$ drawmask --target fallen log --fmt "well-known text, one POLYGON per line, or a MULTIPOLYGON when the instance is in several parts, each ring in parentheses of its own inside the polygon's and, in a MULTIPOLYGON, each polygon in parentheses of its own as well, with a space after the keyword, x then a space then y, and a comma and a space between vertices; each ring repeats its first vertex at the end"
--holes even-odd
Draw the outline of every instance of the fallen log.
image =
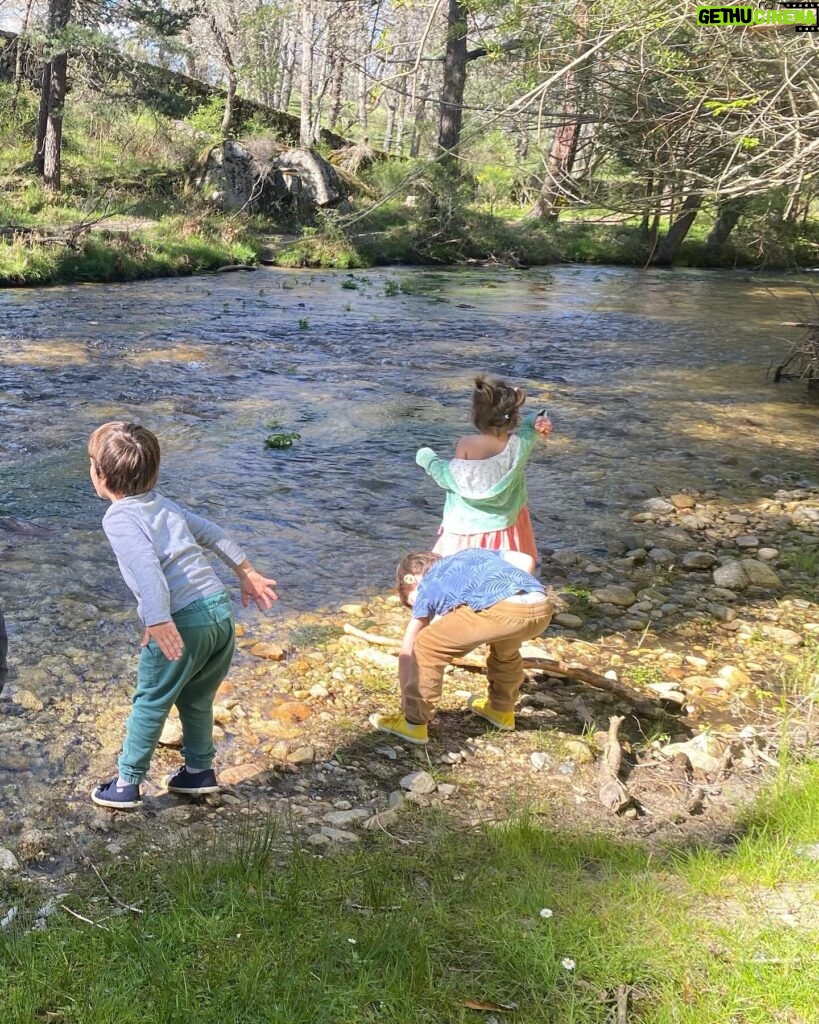
MULTIPOLYGON (((664 712, 662 708, 647 700, 640 694, 629 687, 583 666, 545 657, 529 657, 522 658, 524 667, 529 668, 538 668, 551 675, 568 678, 607 692, 631 705, 643 715, 649 717, 663 716, 664 712)), ((347 634, 374 644, 393 647, 396 654, 400 643, 397 639, 363 631, 345 622, 343 629, 347 634)), ((476 658, 453 659, 453 664, 459 667, 481 670, 486 668, 485 660, 476 658)))

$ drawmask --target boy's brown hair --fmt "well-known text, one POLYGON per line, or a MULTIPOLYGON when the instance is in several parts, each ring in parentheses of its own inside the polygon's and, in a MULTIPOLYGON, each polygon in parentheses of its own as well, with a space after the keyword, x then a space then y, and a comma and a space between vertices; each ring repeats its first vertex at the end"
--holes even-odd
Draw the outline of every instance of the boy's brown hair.
POLYGON ((481 433, 511 432, 518 426, 519 410, 526 400, 526 392, 521 388, 516 388, 501 380, 490 380, 484 375, 479 375, 475 379, 472 401, 472 422, 481 433))
POLYGON ((417 582, 407 582, 406 576, 423 576, 442 557, 432 552, 419 552, 405 555, 398 564, 396 571, 396 584, 401 604, 405 607, 409 607, 407 599, 408 594, 417 586, 417 582))
POLYGON ((111 421, 100 426, 89 436, 88 453, 94 464, 98 476, 103 478, 108 489, 115 495, 132 496, 151 490, 155 484, 160 467, 160 448, 158 440, 151 431, 139 424, 120 421, 111 421))

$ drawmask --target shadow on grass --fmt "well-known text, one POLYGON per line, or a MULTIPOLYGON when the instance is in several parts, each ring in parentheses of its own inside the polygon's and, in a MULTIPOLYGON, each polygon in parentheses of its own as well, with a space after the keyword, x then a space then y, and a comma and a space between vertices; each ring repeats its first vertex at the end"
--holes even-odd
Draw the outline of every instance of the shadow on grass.
POLYGON ((736 1020, 752 1023, 814 1020, 807 916, 786 923, 761 900, 772 880, 816 896, 816 880, 794 842, 815 835, 819 819, 819 776, 815 764, 748 818, 747 833, 732 850, 656 850, 550 829, 525 811, 505 825, 464 831, 433 810, 408 811, 409 823, 400 836, 369 834, 343 852, 315 852, 271 824, 246 826, 170 859, 147 848, 130 850, 130 857, 104 867, 104 890, 95 877, 60 900, 83 919, 58 912, 45 932, 26 932, 30 914, 1 935, 0 995, 6 1024, 44 1020, 87 1024, 167 1022, 388 1022, 392 1024, 477 1020, 475 1004, 503 1019, 550 1024, 607 1024, 621 1005, 634 1021, 687 1024, 736 1020), (742 904, 756 893, 753 908, 742 904))

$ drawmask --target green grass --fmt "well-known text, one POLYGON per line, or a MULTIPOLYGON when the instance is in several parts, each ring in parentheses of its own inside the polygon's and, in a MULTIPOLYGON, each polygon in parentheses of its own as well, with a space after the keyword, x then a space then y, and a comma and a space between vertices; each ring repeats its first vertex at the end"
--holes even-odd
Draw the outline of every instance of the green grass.
MULTIPOLYGON (((516 174, 502 160, 508 142, 493 134, 473 152, 473 173, 454 181, 438 166, 421 159, 377 162, 365 175, 372 196, 386 195, 413 173, 405 188, 415 204, 407 207, 403 192, 342 231, 333 215, 317 214, 313 225, 303 227, 284 214, 275 222, 256 216, 215 214, 190 187, 190 179, 208 139, 191 128, 213 132, 219 116, 219 101, 207 104, 185 121, 164 116, 141 101, 117 104, 82 87, 72 90, 64 125, 62 194, 50 195, 24 167, 30 158, 38 98, 24 89, 14 118, 10 112, 10 85, 0 83, 0 223, 11 228, 40 229, 52 237, 105 213, 125 220, 141 218, 128 235, 98 232, 73 247, 53 243, 37 244, 25 236, 0 241, 0 286, 40 285, 76 281, 107 281, 196 273, 234 262, 250 263, 282 230, 298 237, 279 244, 274 257, 279 266, 355 270, 369 266, 402 264, 447 265, 479 260, 528 267, 563 262, 644 266, 653 250, 636 217, 624 223, 595 223, 609 213, 603 208, 566 209, 557 224, 528 220, 529 200, 514 204, 516 174)), ((715 252, 704 243, 713 216, 709 211, 698 218, 675 262, 687 266, 796 268, 815 265, 819 251, 819 226, 775 228, 758 218, 742 222, 725 247, 715 252)), ((392 297, 407 288, 387 281, 384 294, 392 297)), ((356 215, 368 208, 371 198, 354 200, 356 215)), ((351 276, 341 286, 353 290, 357 283, 351 276)))
POLYGON ((785 567, 795 572, 813 577, 814 581, 819 580, 819 545, 810 547, 802 547, 784 551, 782 555, 782 562, 785 567))
POLYGON ((819 895, 816 863, 799 849, 819 837, 819 765, 806 765, 761 800, 726 845, 663 852, 555 830, 546 817, 522 816, 505 826, 465 835, 431 812, 417 812, 417 833, 409 844, 369 835, 353 852, 323 857, 304 852, 270 830, 245 831, 220 850, 204 848, 168 860, 144 848, 129 861, 105 868, 106 884, 119 900, 140 906, 144 914, 120 913, 94 878, 61 901, 102 928, 56 913, 46 932, 29 932, 30 912, 24 908, 13 929, 0 935, 0 997, 4 1024, 50 1021, 62 1024, 154 1024, 162 1022, 291 1024, 382 1021, 397 1024, 480 1020, 464 1001, 517 1003, 516 1024, 600 1024, 612 1020, 613 999, 620 985, 630 987, 629 1020, 643 1024, 816 1023, 817 923, 808 913, 786 921, 782 906, 809 908, 819 895))
POLYGON ((575 584, 566 584, 560 591, 561 598, 565 601, 570 612, 584 617, 593 617, 599 615, 599 609, 592 599, 591 590, 575 584))

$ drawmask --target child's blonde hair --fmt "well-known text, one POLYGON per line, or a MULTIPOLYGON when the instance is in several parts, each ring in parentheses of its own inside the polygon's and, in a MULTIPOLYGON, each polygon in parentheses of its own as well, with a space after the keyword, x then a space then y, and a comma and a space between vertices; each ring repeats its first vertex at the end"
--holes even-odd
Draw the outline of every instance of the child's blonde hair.
POLYGON ((120 421, 111 421, 100 426, 91 434, 88 444, 88 452, 98 476, 103 479, 107 488, 115 495, 130 496, 143 493, 152 489, 157 479, 160 463, 160 446, 157 438, 151 431, 139 424, 120 421))
POLYGON ((472 422, 481 433, 510 432, 517 427, 519 419, 519 410, 526 400, 526 392, 521 388, 515 388, 501 380, 490 380, 484 375, 479 375, 475 379, 472 401, 472 422))

